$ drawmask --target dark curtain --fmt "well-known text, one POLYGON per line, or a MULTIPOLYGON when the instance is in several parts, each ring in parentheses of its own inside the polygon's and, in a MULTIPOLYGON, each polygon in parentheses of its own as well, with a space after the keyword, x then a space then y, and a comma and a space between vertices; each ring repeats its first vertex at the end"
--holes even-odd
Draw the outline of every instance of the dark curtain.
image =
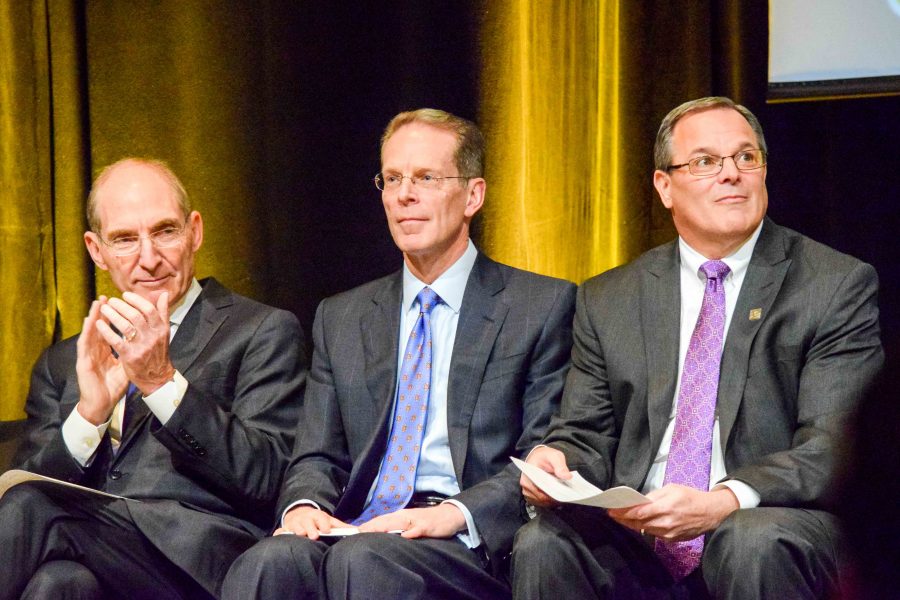
MULTIPOLYGON (((487 94, 481 76, 497 57, 484 51, 487 26, 507 17, 497 7, 517 7, 488 1, 337 3, 322 0, 241 2, 199 1, 36 0, 0 3, 0 258, 2 350, 0 369, 0 419, 20 418, 30 369, 39 352, 56 339, 77 333, 89 299, 110 286, 88 263, 80 237, 84 229, 83 202, 92 171, 127 154, 166 159, 183 180, 208 229, 198 265, 200 277, 213 274, 238 291, 296 312, 308 331, 319 299, 397 269, 401 260, 387 232, 378 194, 370 180, 378 169, 378 136, 391 115, 405 109, 433 105, 478 120, 487 94)), ((876 265, 882 280, 882 320, 889 346, 896 346, 900 273, 894 262, 898 227, 896 141, 900 136, 900 99, 886 98, 765 105, 767 4, 763 1, 650 2, 620 4, 620 97, 629 108, 619 123, 621 188, 631 203, 629 256, 673 237, 670 219, 652 192, 651 146, 660 119, 675 104, 700 95, 726 94, 745 104, 762 119, 771 150, 769 173, 770 212, 777 221, 876 265)), ((582 173, 561 171, 559 177, 580 177, 582 173)))

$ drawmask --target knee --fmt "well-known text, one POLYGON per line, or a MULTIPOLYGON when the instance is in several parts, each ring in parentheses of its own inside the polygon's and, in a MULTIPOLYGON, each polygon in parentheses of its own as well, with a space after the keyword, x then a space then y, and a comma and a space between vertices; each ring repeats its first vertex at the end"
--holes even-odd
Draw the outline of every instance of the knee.
POLYGON ((367 565, 375 561, 393 562, 395 553, 394 546, 395 538, 399 537, 392 534, 367 534, 363 535, 350 536, 341 540, 329 549, 327 556, 328 568, 332 571, 339 570, 346 573, 352 567, 356 570, 365 570, 367 565))
POLYGON ((61 598, 85 600, 103 597, 103 588, 92 572, 86 567, 78 562, 63 560, 57 560, 43 563, 33 575, 21 597, 25 599, 61 598))
POLYGON ((229 569, 223 584, 223 598, 238 598, 255 597, 264 591, 274 589, 299 597, 304 597, 317 589, 318 581, 318 574, 324 552, 324 543, 314 542, 302 536, 288 535, 280 535, 265 538, 238 557, 229 569))
POLYGON ((573 537, 559 526, 559 518, 553 514, 543 514, 523 525, 517 532, 514 538, 512 554, 513 561, 523 561, 527 565, 537 566, 543 563, 542 557, 550 555, 558 556, 571 553, 570 549, 574 546, 573 537))
POLYGON ((782 511, 758 508, 747 510, 738 510, 733 513, 714 531, 708 535, 706 540, 705 557, 734 563, 732 568, 738 568, 743 564, 771 560, 786 550, 786 545, 792 537, 790 522, 781 518, 782 511))

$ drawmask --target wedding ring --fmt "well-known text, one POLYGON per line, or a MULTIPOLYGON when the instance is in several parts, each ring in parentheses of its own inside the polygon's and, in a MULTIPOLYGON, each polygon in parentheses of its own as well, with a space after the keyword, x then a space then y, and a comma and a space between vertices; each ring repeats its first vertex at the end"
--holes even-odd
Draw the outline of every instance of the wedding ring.
POLYGON ((124 334, 124 339, 126 342, 130 342, 136 337, 137 333, 137 332, 136 328, 132 326, 128 332, 124 334))

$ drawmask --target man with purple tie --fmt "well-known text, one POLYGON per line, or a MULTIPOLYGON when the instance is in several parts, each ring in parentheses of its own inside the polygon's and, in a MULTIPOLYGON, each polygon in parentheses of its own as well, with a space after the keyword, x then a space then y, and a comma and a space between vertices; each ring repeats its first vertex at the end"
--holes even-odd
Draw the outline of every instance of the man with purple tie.
POLYGON ((540 515, 518 532, 513 553, 513 588, 516 598, 550 598, 560 589, 577 598, 823 598, 839 589, 837 520, 822 507, 835 460, 835 443, 849 413, 875 377, 883 361, 876 304, 877 278, 872 267, 773 223, 767 216, 767 149, 760 124, 752 112, 726 98, 710 97, 684 103, 665 116, 656 139, 654 184, 664 205, 671 211, 679 239, 586 282, 579 290, 574 328, 574 348, 561 408, 542 444, 529 455, 528 462, 567 480, 574 469, 600 487, 627 485, 645 492, 650 503, 607 511, 569 505, 549 511, 556 503, 523 475, 522 494, 540 515))

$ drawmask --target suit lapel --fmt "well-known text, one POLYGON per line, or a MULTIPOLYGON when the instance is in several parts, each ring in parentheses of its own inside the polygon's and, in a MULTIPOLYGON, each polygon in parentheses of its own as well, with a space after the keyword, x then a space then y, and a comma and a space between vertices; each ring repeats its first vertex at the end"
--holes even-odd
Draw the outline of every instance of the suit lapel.
POLYGON ((647 405, 650 434, 650 446, 653 451, 659 447, 669 420, 678 373, 678 356, 680 341, 680 263, 677 240, 660 248, 652 258, 642 274, 641 289, 641 318, 648 374, 647 393, 647 405))
POLYGON ((484 255, 479 253, 467 283, 459 316, 451 361, 447 396, 448 430, 450 450, 458 482, 464 487, 463 475, 469 437, 468 432, 486 366, 493 350, 495 342, 510 308, 497 295, 505 286, 498 265, 484 255))
POLYGON ((727 442, 736 419, 745 386, 750 352, 753 341, 761 325, 769 314, 772 305, 781 288, 783 281, 792 261, 786 256, 782 229, 766 218, 746 273, 728 331, 723 352, 717 404, 720 427, 720 438, 723 450, 727 448, 727 442), (751 310, 757 317, 751 319, 751 310))
POLYGON ((395 394, 401 302, 402 298, 402 270, 389 277, 384 285, 376 290, 372 297, 371 304, 360 317, 360 338, 362 342, 364 357, 364 376, 376 417, 376 422, 372 423, 371 433, 360 455, 360 463, 355 469, 347 488, 347 492, 341 500, 338 513, 355 517, 360 513, 373 480, 377 475, 384 452, 395 394))

